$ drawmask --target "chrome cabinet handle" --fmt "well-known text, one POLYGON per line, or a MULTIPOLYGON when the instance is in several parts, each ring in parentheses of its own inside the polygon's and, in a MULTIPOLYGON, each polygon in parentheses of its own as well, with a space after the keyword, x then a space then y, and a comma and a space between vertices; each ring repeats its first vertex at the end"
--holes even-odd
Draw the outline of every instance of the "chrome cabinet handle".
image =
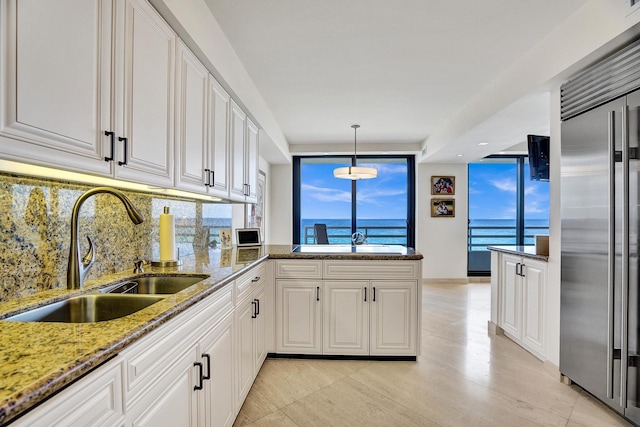
POLYGON ((203 184, 207 187, 211 186, 210 183, 210 169, 206 168, 204 169, 205 173, 205 184, 203 184))

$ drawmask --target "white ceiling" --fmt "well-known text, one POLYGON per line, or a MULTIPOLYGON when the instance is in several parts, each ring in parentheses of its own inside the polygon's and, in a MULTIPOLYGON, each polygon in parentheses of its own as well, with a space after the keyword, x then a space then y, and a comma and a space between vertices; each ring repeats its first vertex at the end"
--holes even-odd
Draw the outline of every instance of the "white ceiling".
MULTIPOLYGON (((475 0, 466 2, 440 0, 205 0, 208 6, 282 129, 292 152, 347 152, 353 148, 353 123, 361 124, 358 134, 359 152, 419 151, 429 136, 468 104, 470 100, 493 82, 507 68, 582 5, 587 0, 475 0)), ((478 142, 489 141, 496 150, 522 142, 528 133, 549 133, 549 95, 539 91, 511 105, 483 124, 467 131, 447 149, 438 151, 435 161, 454 161, 461 150, 465 152, 465 162, 487 154, 487 148, 478 149, 478 142)))

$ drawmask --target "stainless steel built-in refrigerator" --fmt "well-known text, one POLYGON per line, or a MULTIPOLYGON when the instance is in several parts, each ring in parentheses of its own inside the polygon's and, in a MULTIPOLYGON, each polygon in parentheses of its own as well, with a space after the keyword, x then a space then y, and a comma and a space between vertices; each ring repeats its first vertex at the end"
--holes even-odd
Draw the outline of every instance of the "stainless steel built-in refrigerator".
MULTIPOLYGON (((640 423, 640 363, 638 302, 638 222, 639 182, 640 92, 632 92, 563 120, 561 127, 562 249, 560 355, 560 371, 583 388, 635 423, 640 423)), ((580 76, 585 81, 563 86, 563 96, 572 97, 572 91, 581 90, 587 100, 590 87, 599 75, 610 78, 611 73, 604 68, 598 72, 580 76)))

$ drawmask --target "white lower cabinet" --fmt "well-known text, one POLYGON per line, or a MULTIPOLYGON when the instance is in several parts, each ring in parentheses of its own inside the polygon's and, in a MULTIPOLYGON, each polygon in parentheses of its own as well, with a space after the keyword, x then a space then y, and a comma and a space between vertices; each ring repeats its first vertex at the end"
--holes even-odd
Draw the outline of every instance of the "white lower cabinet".
POLYGON ((369 355, 369 311, 371 296, 368 281, 323 281, 324 306, 323 321, 323 354, 336 354, 369 355))
POLYGON ((276 352, 287 354, 383 356, 416 356, 419 342, 419 308, 420 294, 418 284, 420 266, 412 261, 328 261, 306 260, 277 260, 275 268, 276 276, 276 352))
POLYGON ((270 288, 274 282, 266 280, 265 263, 261 263, 209 296, 124 349, 114 358, 19 418, 11 425, 22 426, 76 426, 227 427, 232 426, 246 396, 266 357, 269 344, 267 340, 273 333, 267 319, 272 319, 270 288), (238 292, 244 297, 236 302, 238 292))
POLYGON ((417 336, 420 332, 418 327, 417 282, 409 280, 391 281, 371 281, 372 295, 370 317, 370 354, 379 356, 408 355, 417 355, 417 336))
POLYGON ((276 353, 291 354, 322 354, 322 302, 320 296, 323 281, 304 279, 276 279, 276 353))
POLYGON ((30 412, 15 421, 11 426, 23 427, 104 426, 119 426, 125 424, 124 400, 122 389, 123 359, 118 356, 95 370, 91 375, 81 379, 70 386, 62 392, 57 394, 30 412))
POLYGON ((545 303, 547 280, 547 262, 508 254, 501 254, 499 278, 498 282, 499 290, 499 305, 498 324, 509 337, 539 358, 544 359, 546 355, 545 330, 546 326, 545 303))

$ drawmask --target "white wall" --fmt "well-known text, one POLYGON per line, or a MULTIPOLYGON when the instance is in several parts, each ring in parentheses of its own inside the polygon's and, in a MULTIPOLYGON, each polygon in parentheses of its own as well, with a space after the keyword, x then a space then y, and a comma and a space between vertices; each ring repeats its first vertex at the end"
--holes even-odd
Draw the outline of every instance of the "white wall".
POLYGON ((293 192, 292 165, 271 165, 271 178, 269 187, 270 199, 269 219, 267 220, 269 225, 269 238, 266 243, 273 244, 280 244, 289 245, 292 243, 293 205, 292 196, 293 192))
POLYGON ((424 255, 423 266, 423 278, 432 279, 467 279, 467 256, 468 182, 468 169, 466 164, 418 164, 417 170, 416 185, 416 249, 424 255), (431 175, 436 176, 455 176, 455 218, 431 218, 430 199, 436 196, 431 195, 431 175))

